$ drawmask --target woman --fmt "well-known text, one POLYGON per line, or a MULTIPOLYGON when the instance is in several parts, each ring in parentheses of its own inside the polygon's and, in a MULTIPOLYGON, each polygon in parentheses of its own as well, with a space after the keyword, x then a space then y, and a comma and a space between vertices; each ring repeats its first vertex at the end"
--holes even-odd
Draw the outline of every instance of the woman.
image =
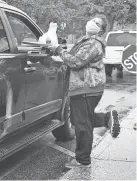
POLYGON ((97 114, 96 115, 94 111, 100 100, 103 94, 104 88, 104 84, 106 80, 104 64, 103 63, 103 56, 105 52, 105 43, 102 37, 106 30, 107 25, 104 19, 99 17, 96 17, 87 22, 86 27, 86 35, 79 40, 74 46, 69 53, 65 50, 64 50, 59 46, 50 45, 49 48, 53 50, 58 55, 59 55, 64 62, 70 69, 69 93, 70 99, 70 103, 72 118, 75 127, 76 137, 76 148, 75 152, 76 154, 76 158, 67 163, 66 167, 70 168, 77 167, 90 167, 91 163, 91 159, 90 156, 92 148, 93 138, 93 127, 99 127, 104 126, 111 129, 110 130, 112 137, 117 137, 120 131, 120 126, 119 124, 117 111, 114 110, 105 114, 103 113, 97 114))

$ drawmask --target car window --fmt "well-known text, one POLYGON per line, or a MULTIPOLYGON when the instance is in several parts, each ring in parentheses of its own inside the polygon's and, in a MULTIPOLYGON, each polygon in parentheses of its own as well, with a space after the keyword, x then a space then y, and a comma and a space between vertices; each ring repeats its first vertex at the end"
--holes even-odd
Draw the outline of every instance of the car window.
POLYGON ((136 33, 113 33, 115 34, 110 34, 107 41, 107 46, 124 46, 124 47, 130 44, 135 45, 136 45, 136 33))
POLYGON ((22 41, 38 42, 37 31, 36 34, 34 33, 36 28, 29 22, 30 21, 24 18, 24 17, 17 14, 15 14, 7 12, 6 14, 10 24, 15 37, 18 43, 18 45, 21 45, 22 41), (33 32, 32 30, 33 28, 33 32))
POLYGON ((1 19, 0 20, 0 53, 8 53, 10 50, 7 38, 3 25, 1 19))

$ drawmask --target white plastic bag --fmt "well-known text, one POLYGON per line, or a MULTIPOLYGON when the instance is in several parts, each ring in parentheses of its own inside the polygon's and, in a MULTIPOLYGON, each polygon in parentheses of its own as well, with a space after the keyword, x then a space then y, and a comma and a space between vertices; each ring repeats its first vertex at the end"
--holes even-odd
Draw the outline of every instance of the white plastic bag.
MULTIPOLYGON (((57 30, 57 23, 55 23, 51 22, 49 26, 48 32, 44 33, 39 39, 39 43, 43 44, 47 44, 58 45, 58 40, 56 32, 57 30)), ((63 62, 63 60, 58 56, 52 56, 52 59, 57 62, 63 62)))
POLYGON ((58 40, 56 32, 57 30, 57 23, 55 23, 51 22, 49 26, 49 28, 47 32, 42 35, 39 39, 39 43, 43 44, 47 43, 45 44, 51 43, 53 45, 58 45, 58 40))

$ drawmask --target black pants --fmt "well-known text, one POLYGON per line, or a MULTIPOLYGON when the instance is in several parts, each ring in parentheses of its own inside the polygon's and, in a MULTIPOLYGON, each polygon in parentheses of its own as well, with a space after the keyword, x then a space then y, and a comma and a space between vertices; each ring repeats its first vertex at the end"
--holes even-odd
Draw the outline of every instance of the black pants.
POLYGON ((91 154, 93 139, 93 131, 94 127, 106 127, 105 118, 105 114, 103 113, 94 113, 94 111, 100 100, 102 96, 95 96, 77 95, 79 96, 74 96, 70 98, 70 103, 71 117, 72 123, 73 123, 75 127, 76 137, 76 151, 75 149, 76 156, 76 160, 82 164, 86 165, 91 163, 90 153, 91 154))

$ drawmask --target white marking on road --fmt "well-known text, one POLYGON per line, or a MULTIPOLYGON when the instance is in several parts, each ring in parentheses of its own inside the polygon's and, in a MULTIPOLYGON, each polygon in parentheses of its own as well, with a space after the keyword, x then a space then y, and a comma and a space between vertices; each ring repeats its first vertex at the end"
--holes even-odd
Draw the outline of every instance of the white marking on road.
POLYGON ((69 150, 58 145, 54 143, 48 142, 50 143, 46 143, 46 145, 59 151, 71 157, 75 157, 75 153, 69 150))

